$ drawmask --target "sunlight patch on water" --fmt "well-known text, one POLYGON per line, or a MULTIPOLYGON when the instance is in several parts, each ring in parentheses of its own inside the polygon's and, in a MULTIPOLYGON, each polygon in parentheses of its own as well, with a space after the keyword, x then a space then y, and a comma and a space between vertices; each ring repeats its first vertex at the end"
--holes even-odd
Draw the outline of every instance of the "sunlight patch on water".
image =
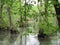
POLYGON ((36 35, 28 35, 27 38, 27 45, 39 45, 40 43, 38 40, 36 35))

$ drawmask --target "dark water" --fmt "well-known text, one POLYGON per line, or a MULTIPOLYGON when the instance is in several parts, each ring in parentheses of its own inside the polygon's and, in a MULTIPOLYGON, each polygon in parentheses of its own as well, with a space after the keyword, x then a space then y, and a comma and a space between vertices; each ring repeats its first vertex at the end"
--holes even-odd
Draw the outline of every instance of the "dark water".
POLYGON ((1 31, 0 34, 0 45, 60 45, 60 38, 58 33, 58 36, 55 36, 48 39, 41 40, 37 38, 37 33, 36 35, 32 34, 27 35, 25 36, 21 36, 20 32, 19 34, 12 34, 8 31, 9 32, 5 31, 1 31))

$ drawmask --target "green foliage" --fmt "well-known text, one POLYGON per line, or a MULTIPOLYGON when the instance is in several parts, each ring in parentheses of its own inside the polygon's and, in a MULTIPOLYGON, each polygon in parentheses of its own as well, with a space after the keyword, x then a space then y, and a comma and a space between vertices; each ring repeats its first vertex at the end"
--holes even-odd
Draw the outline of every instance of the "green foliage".
MULTIPOLYGON (((4 3, 2 15, 3 15, 3 21, 4 19, 3 23, 3 27, 9 27, 10 26, 9 17, 7 11, 7 9, 10 5, 11 9, 11 13, 12 21, 15 27, 18 28, 19 28, 19 27, 21 24, 21 15, 22 17, 22 21, 24 26, 26 22, 29 26, 30 26, 28 22, 30 19, 33 19, 33 21, 31 21, 36 23, 31 27, 34 28, 35 28, 35 31, 37 27, 38 28, 38 27, 43 29, 44 33, 48 34, 49 35, 54 33, 57 29, 58 28, 57 23, 55 12, 55 10, 53 4, 57 2, 55 1, 54 3, 54 0, 50 0, 46 3, 44 3, 48 0, 44 1, 45 2, 40 5, 36 6, 34 6, 31 4, 20 2, 20 0, 4 0, 6 1, 2 0, 1 0, 2 2, 3 3, 4 3), (26 16, 26 21, 25 19, 26 16), (47 11, 47 12, 46 13, 46 11, 47 11), (38 23, 38 24, 37 25, 37 23, 38 23), (33 27, 33 26, 34 26, 35 27, 33 27)), ((28 29, 27 33, 28 31, 28 33, 32 33, 32 29, 28 29)), ((42 0, 39 0, 39 2, 42 2, 42 0)), ((37 29, 37 30, 38 30, 38 29, 37 29)))

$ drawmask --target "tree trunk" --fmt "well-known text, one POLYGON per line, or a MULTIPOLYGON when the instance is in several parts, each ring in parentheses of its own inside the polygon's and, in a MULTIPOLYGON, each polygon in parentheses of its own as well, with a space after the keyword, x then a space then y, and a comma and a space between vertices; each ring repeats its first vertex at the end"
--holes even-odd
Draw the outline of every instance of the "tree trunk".
POLYGON ((8 7, 7 10, 9 18, 10 26, 10 30, 12 30, 12 24, 13 26, 12 21, 11 14, 10 7, 8 7))
MULTIPOLYGON (((55 4, 54 3, 54 7, 57 15, 58 25, 60 29, 60 5, 59 7, 60 4, 55 4)), ((56 2, 58 3, 58 0, 56 2)))
POLYGON ((3 4, 1 2, 0 9, 0 29, 2 26, 3 17, 2 16, 3 4))

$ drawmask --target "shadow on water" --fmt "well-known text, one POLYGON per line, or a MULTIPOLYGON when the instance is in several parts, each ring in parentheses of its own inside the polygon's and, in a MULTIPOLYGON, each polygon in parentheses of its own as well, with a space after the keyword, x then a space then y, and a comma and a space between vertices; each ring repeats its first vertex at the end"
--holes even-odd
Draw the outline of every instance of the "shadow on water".
POLYGON ((10 33, 10 43, 14 43, 17 39, 19 35, 20 34, 10 33))
POLYGON ((5 30, 0 30, 0 41, 3 41, 6 37, 7 39, 8 34, 9 36, 9 31, 5 30))
POLYGON ((13 43, 15 42, 19 35, 18 33, 14 34, 16 33, 11 33, 10 31, 6 30, 0 30, 0 45, 15 45, 13 43))
POLYGON ((38 39, 40 43, 40 45, 52 45, 51 40, 50 38, 45 38, 47 39, 38 39))
POLYGON ((0 30, 0 45, 8 45, 9 42, 8 42, 10 34, 11 33, 7 30, 0 30))

